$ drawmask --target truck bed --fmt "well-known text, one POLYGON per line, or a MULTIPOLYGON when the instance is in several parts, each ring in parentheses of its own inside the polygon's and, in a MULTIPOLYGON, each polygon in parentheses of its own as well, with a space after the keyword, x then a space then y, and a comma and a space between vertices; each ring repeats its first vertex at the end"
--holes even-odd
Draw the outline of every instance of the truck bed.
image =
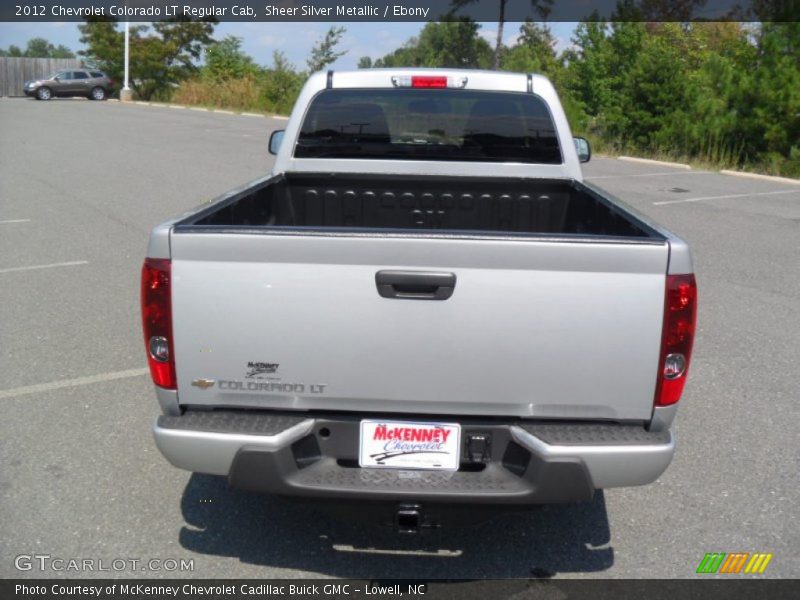
POLYGON ((663 236, 578 181, 529 179, 482 179, 473 181, 464 177, 430 177, 343 175, 323 173, 282 175, 260 181, 231 195, 179 224, 203 226, 365 230, 433 230, 464 233, 561 236, 598 236, 663 241, 663 236))
MULTIPOLYGON (((579 166, 591 153, 573 136, 552 84, 541 76, 486 71, 367 69, 312 74, 284 131, 273 133, 274 175, 252 182, 154 230, 142 274, 143 320, 148 359, 165 415, 153 428, 159 448, 175 466, 228 477, 234 487, 293 496, 420 502, 530 503, 587 500, 597 488, 647 484, 663 473, 675 450, 670 425, 688 367, 693 336, 696 289, 687 244, 584 180, 579 166)), ((413 529, 424 520, 410 504, 397 511, 396 525, 413 529)))
POLYGON ((568 180, 487 179, 315 174, 295 174, 264 179, 237 191, 175 224, 171 236, 175 353, 193 358, 177 362, 181 404, 304 410, 321 409, 593 419, 649 420, 652 412, 669 244, 660 234, 584 184, 568 180), (276 373, 248 377, 256 364, 278 365, 276 373), (191 383, 204 377, 219 381, 215 389, 200 390, 191 383), (618 377, 622 365, 630 375, 618 377))

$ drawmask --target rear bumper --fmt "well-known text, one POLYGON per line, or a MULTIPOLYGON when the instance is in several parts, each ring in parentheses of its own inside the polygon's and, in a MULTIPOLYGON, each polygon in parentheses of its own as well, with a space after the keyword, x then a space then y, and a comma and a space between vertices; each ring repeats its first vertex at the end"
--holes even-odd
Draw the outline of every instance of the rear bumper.
POLYGON ((153 429, 158 449, 174 466, 192 471, 227 476, 232 487, 281 495, 362 500, 450 502, 517 505, 591 500, 595 489, 641 485, 654 481, 668 467, 676 446, 671 432, 650 432, 636 425, 584 423, 566 424, 516 421, 512 423, 484 422, 473 419, 460 419, 463 439, 470 433, 488 434, 493 442, 483 461, 470 461, 462 439, 462 468, 456 472, 367 469, 358 467, 358 441, 360 416, 303 416, 250 411, 190 411, 180 416, 160 416, 153 429))

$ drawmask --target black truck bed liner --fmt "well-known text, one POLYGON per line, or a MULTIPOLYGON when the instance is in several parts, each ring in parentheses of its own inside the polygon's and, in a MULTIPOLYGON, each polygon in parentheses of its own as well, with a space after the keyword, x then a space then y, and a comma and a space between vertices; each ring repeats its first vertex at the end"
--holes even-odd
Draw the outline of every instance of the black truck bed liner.
POLYGON ((628 237, 646 239, 660 236, 643 223, 613 205, 592 190, 575 181, 531 179, 472 179, 463 177, 429 177, 314 174, 292 174, 277 176, 260 182, 210 207, 179 225, 207 226, 371 230, 432 230, 458 232, 501 233, 628 237))

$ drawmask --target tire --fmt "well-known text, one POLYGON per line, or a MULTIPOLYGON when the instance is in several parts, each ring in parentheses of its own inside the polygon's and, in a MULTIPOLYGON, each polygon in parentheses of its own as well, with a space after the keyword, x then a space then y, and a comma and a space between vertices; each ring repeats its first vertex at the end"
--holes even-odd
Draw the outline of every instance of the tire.
POLYGON ((45 101, 49 100, 53 97, 52 90, 45 86, 41 86, 36 92, 36 99, 45 101))
POLYGON ((93 88, 90 92, 89 97, 92 100, 99 101, 106 100, 107 94, 104 88, 98 86, 93 88))

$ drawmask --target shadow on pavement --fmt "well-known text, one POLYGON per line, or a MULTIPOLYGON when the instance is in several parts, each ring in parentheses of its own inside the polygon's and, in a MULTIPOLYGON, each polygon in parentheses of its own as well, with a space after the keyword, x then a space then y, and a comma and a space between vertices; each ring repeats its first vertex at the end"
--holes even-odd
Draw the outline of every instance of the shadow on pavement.
MULTIPOLYGON (((225 478, 193 474, 185 488, 181 508, 186 524, 179 533, 180 544, 187 550, 201 554, 239 558, 244 563, 346 578, 449 578, 462 579, 485 578, 547 578, 561 572, 596 572, 611 568, 614 558, 603 492, 598 492, 591 503, 545 506, 526 511, 447 510, 442 529, 414 535, 397 534, 372 515, 368 507, 349 508, 347 515, 337 514, 329 506, 253 494, 230 489, 225 478)), ((391 519, 391 509, 382 509, 381 514, 387 524, 391 519)))

